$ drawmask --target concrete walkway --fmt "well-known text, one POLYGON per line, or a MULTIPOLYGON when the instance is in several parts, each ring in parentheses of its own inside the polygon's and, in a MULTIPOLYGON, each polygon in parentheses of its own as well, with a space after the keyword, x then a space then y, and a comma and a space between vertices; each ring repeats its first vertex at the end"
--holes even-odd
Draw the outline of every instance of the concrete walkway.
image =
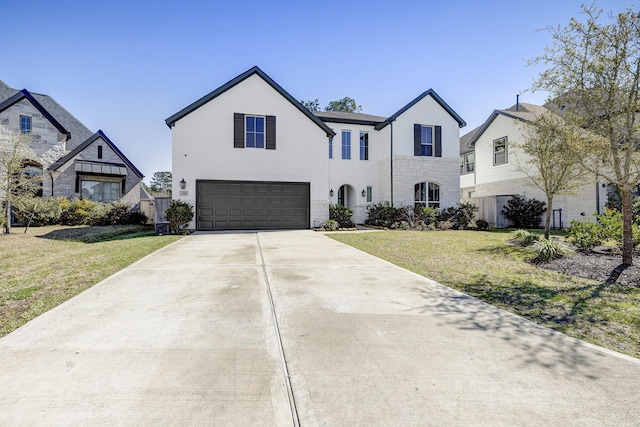
POLYGON ((640 361, 575 340, 531 323, 311 231, 194 234, 147 257, 47 313, 0 340, 0 425, 112 425, 331 426, 555 425, 640 426, 640 361))

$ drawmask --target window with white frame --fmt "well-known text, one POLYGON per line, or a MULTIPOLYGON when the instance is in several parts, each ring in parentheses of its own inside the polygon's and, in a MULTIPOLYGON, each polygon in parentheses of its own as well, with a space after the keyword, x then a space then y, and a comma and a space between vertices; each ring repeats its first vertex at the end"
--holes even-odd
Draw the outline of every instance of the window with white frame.
POLYGON ((508 162, 508 153, 507 136, 500 138, 493 141, 493 155, 494 165, 503 164, 508 162))
POLYGON ((250 148, 264 148, 265 136, 265 118, 258 116, 251 116, 247 115, 245 118, 245 133, 246 137, 245 142, 245 147, 250 148))
POLYGON ((421 156, 433 156, 433 140, 434 130, 433 126, 421 126, 421 156))
POLYGON ((360 132, 360 160, 369 160, 369 144, 368 133, 366 132, 360 132))
POLYGON ((333 157, 333 138, 329 138, 329 158, 332 159, 333 157))
POLYGON ((470 173, 474 172, 475 168, 475 155, 474 151, 469 153, 465 153, 460 156, 460 173, 463 174, 470 173))
POLYGON ((32 129, 32 118, 28 116, 20 116, 20 125, 21 133, 24 134, 30 134, 32 129))
POLYGON ((366 189, 366 201, 367 203, 371 203, 372 201, 372 186, 367 186, 366 189))
POLYGON ((342 131, 342 159, 351 159, 351 132, 349 131, 342 131))
POLYGON ((414 207, 429 207, 440 208, 440 185, 436 183, 430 182, 423 182, 415 184, 414 189, 415 198, 414 199, 414 207))

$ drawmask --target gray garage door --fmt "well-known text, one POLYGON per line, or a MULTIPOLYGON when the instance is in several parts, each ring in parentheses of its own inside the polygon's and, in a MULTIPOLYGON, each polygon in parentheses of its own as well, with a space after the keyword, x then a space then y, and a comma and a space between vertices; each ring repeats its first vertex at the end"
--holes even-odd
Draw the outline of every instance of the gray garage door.
POLYGON ((303 229, 309 229, 310 213, 310 183, 255 182, 245 181, 210 181, 198 180, 196 196, 197 230, 206 230, 303 229))

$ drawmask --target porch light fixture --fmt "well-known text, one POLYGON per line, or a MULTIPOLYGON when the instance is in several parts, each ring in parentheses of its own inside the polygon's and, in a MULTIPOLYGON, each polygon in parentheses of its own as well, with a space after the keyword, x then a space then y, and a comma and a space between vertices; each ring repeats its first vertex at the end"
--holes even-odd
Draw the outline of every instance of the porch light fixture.
POLYGON ((186 182, 183 177, 182 180, 180 182, 180 189, 182 190, 186 189, 186 182))
POLYGON ((366 197, 366 192, 363 188, 361 195, 362 193, 362 197, 366 197))
POLYGON ((332 197, 334 196, 334 191, 332 188, 329 193, 331 198, 332 197))

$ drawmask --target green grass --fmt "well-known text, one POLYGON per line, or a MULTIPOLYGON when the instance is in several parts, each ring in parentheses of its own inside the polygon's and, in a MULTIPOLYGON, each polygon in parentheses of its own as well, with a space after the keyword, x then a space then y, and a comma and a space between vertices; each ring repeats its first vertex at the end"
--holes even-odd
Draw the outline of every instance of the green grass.
POLYGON ((47 227, 29 228, 25 235, 24 228, 13 228, 11 235, 0 235, 0 330, 0 336, 5 335, 32 319, 58 305, 141 258, 181 238, 181 236, 156 236, 151 230, 138 226, 110 226, 106 227, 47 227))
POLYGON ((526 261, 533 257, 530 249, 505 243, 511 236, 502 232, 450 231, 382 231, 384 232, 331 234, 330 237, 355 247, 412 271, 534 321, 572 336, 640 358, 640 288, 600 283, 590 280, 568 276, 534 266, 526 261))

